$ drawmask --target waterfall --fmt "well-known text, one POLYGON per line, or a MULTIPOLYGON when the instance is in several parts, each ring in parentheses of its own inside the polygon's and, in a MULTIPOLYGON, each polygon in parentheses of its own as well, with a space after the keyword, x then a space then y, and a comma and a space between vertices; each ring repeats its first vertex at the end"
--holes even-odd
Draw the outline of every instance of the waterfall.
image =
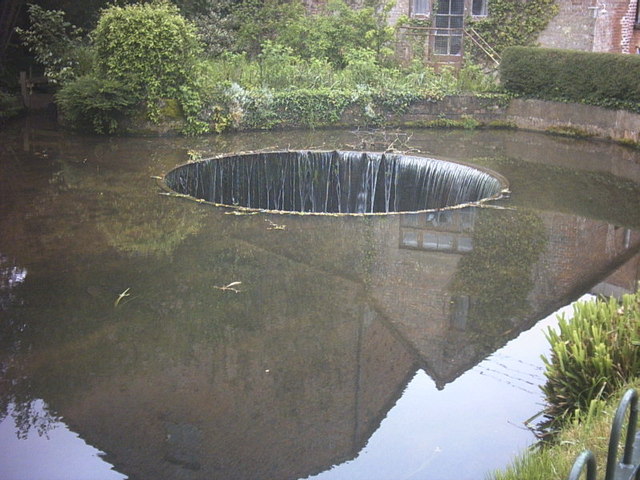
POLYGON ((254 209, 319 213, 378 213, 419 211, 443 208, 497 196, 506 186, 504 181, 488 173, 466 165, 423 157, 369 152, 331 151, 287 151, 236 155, 205 160, 177 167, 165 176, 166 185, 175 192, 218 204, 247 207, 254 209))

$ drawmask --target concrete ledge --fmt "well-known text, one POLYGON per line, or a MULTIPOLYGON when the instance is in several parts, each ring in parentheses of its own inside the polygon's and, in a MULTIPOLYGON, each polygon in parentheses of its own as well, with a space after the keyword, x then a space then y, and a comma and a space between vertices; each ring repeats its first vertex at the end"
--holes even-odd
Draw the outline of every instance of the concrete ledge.
POLYGON ((566 128, 578 130, 592 136, 609 139, 639 142, 640 138, 640 115, 627 111, 606 109, 601 107, 571 103, 563 103, 540 100, 526 99, 513 99, 506 110, 505 120, 522 129, 545 131, 554 128, 566 128))

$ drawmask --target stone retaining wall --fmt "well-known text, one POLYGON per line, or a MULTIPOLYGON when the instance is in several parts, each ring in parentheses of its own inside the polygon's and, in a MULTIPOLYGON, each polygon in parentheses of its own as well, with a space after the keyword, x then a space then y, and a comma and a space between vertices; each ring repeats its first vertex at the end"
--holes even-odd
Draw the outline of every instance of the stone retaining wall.
POLYGON ((445 119, 458 120, 470 117, 484 124, 498 123, 502 122, 521 129, 540 131, 557 130, 565 130, 606 139, 640 142, 640 115, 622 110, 611 110, 600 107, 571 103, 563 103, 530 99, 513 99, 506 105, 504 100, 463 95, 447 97, 440 101, 422 102, 412 105, 408 112, 398 117, 390 118, 390 122, 396 122, 406 126, 428 126, 430 122, 445 119))
POLYGON ((539 100, 513 99, 507 109, 505 120, 513 123, 519 128, 533 130, 548 130, 554 128, 568 128, 577 130, 596 137, 607 138, 617 140, 628 140, 636 142, 640 141, 640 115, 622 110, 612 110, 594 106, 570 103, 562 103, 539 100))
MULTIPOLYGON (((409 110, 396 119, 403 123, 408 124, 415 123, 416 125, 425 124, 445 118, 453 120, 462 120, 466 117, 471 117, 483 123, 487 123, 504 120, 506 113, 506 109, 504 100, 493 98, 486 98, 468 95, 460 95, 458 96, 448 96, 441 100, 437 101, 423 101, 410 105, 409 110)), ((394 122, 394 117, 389 120, 394 122)))

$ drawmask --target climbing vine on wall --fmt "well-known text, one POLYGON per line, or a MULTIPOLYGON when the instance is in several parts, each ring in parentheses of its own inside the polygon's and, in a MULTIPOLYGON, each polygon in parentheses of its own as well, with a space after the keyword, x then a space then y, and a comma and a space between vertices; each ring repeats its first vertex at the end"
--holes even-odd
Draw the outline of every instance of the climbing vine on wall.
POLYGON ((554 0, 489 0, 488 6, 489 14, 486 18, 473 22, 473 26, 480 35, 499 53, 505 48, 511 46, 530 46, 535 44, 538 36, 546 27, 551 19, 557 14, 559 9, 554 0))

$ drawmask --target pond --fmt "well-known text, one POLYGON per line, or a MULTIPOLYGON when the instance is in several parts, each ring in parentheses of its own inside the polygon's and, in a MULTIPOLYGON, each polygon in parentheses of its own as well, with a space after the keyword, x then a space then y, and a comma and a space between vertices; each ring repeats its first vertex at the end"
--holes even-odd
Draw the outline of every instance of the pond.
POLYGON ((640 244, 640 158, 637 151, 613 144, 511 131, 335 131, 255 132, 187 139, 107 138, 72 135, 34 117, 10 124, 0 134, 0 474, 3 479, 43 478, 140 479, 404 479, 475 480, 500 467, 536 439, 523 423, 540 410, 545 328, 554 325, 556 313, 587 292, 633 290, 637 279, 640 244), (390 147, 433 158, 459 161, 497 172, 509 180, 511 195, 481 206, 423 213, 370 216, 315 216, 239 211, 166 195, 158 178, 192 158, 238 152, 299 149, 383 151, 390 147))

